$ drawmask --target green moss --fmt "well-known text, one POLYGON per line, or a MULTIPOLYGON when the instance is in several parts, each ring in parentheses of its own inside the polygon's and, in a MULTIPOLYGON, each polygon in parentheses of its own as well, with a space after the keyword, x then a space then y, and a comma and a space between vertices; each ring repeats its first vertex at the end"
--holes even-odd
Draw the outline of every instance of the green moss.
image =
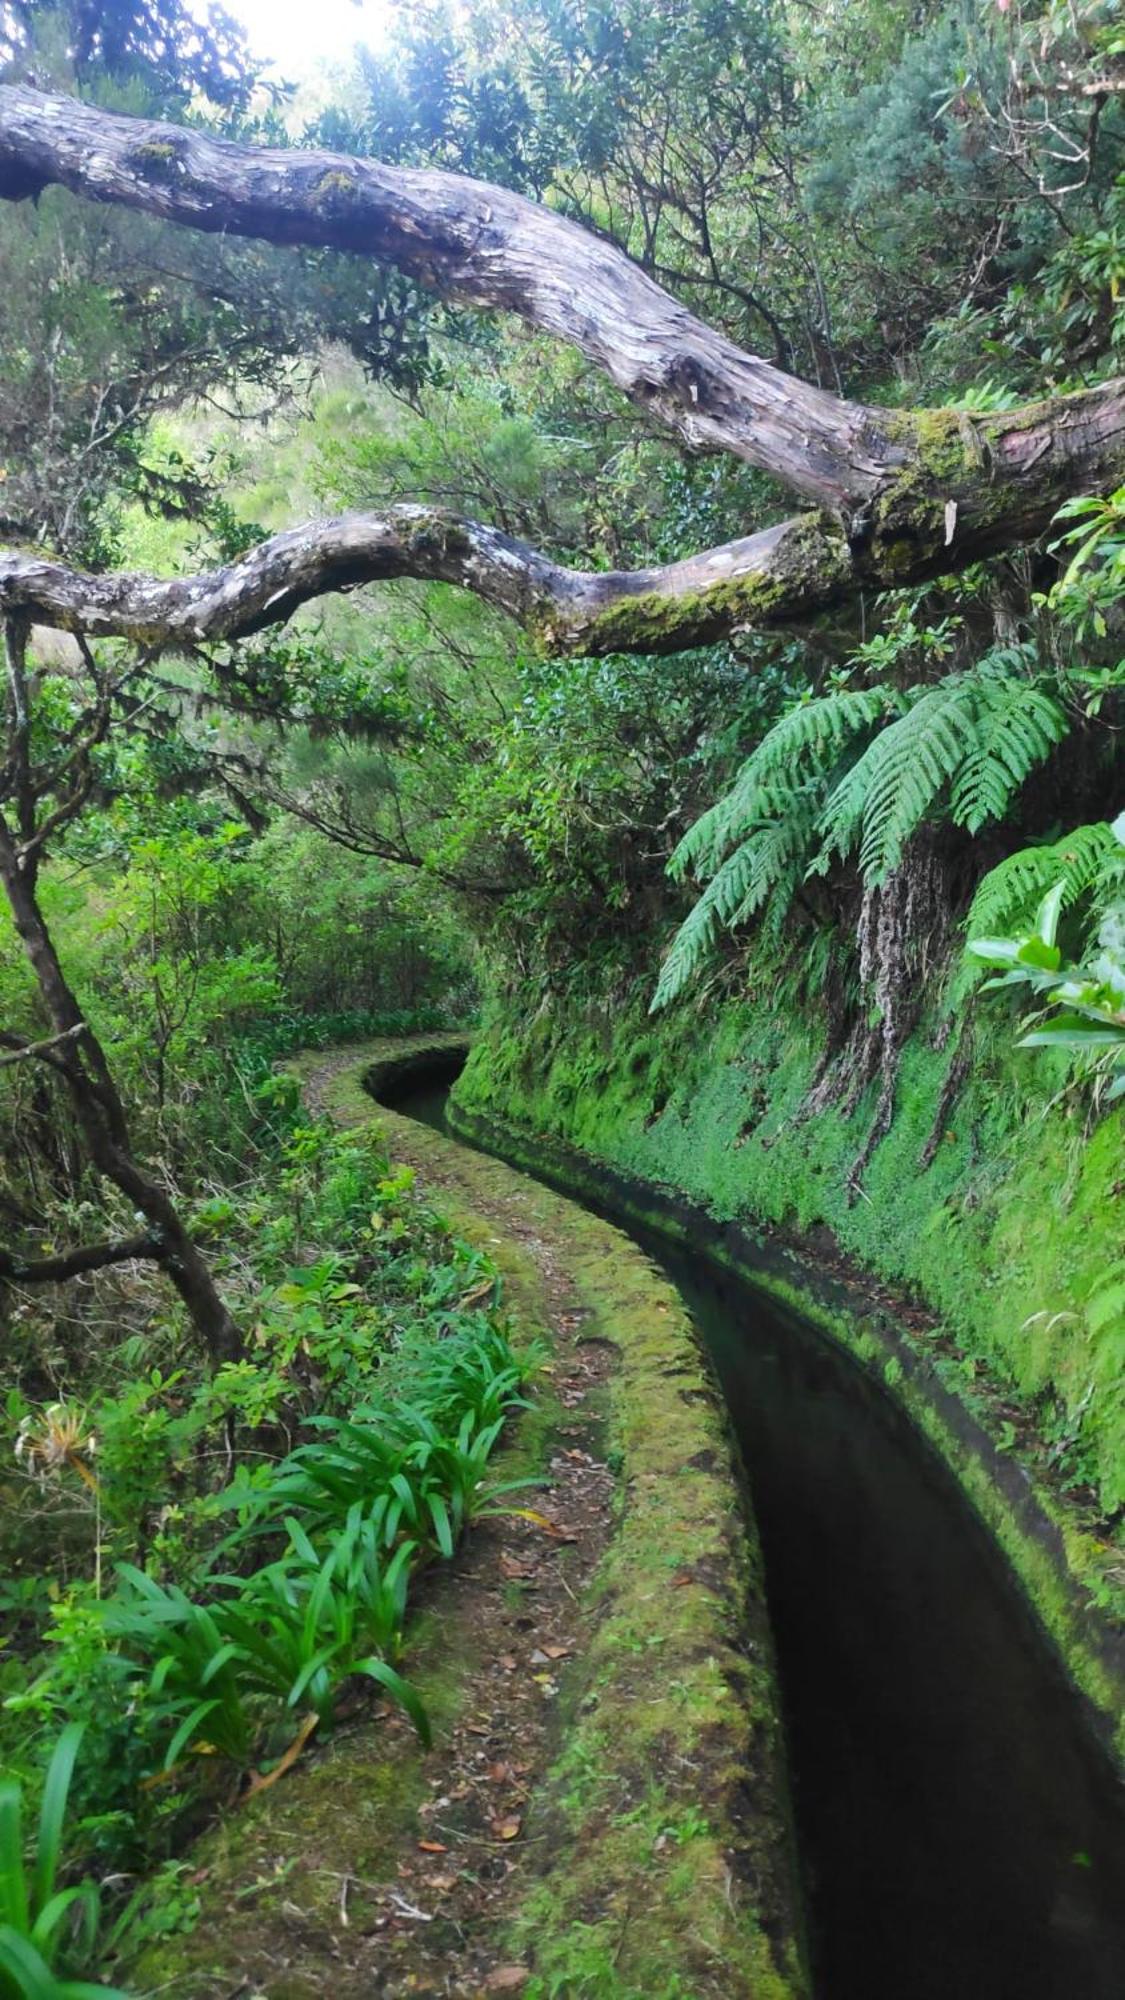
POLYGON ((159 141, 154 140, 141 143, 131 148, 126 157, 126 165, 150 181, 170 181, 182 163, 183 147, 182 142, 175 140, 159 141))
POLYGON ((309 198, 313 206, 320 211, 336 209, 355 200, 358 190, 355 175, 338 168, 325 171, 311 187, 309 198))
MULTIPOLYGON (((741 625, 756 625, 790 602, 797 584, 805 590, 808 602, 827 603, 850 576, 850 557, 837 524, 821 514, 808 514, 787 524, 784 536, 771 553, 768 569, 726 578, 674 596, 663 591, 639 593, 610 605, 581 630, 582 650, 592 655, 632 650, 660 652, 710 641, 741 625)), ((567 632, 558 633, 548 612, 541 633, 546 644, 567 643, 567 632)))
POLYGON ((381 1112, 394 1149, 420 1168, 440 1159, 443 1180, 488 1214, 515 1188, 523 1223, 561 1259, 587 1317, 583 1337, 607 1342, 621 1358, 605 1390, 609 1464, 620 1466, 617 1526, 593 1587, 591 1637, 566 1686, 560 1754, 529 1819, 529 1835, 540 1836, 545 1868, 514 1927, 512 1951, 535 1965, 529 1998, 559 1991, 611 2000, 678 1992, 697 2000, 738 1990, 755 2000, 783 2000, 804 1990, 789 1868, 787 1815, 781 1779, 777 1704, 756 1541, 743 1512, 724 1415, 689 1319, 676 1291, 620 1232, 493 1160, 448 1147, 438 1136, 381 1112), (730 1881, 733 1850, 746 1886, 730 1881), (749 1774, 752 1804, 742 1804, 749 1774))
MULTIPOLYGON (((377 1729, 338 1736, 320 1755, 308 1758, 279 1786, 232 1815, 196 1845, 192 1856, 200 1877, 200 1916, 193 1931, 145 1954, 130 1973, 130 1990, 155 1994, 169 1985, 200 2000, 227 1994, 240 1978, 280 1999, 311 2000, 323 1992, 322 1975, 293 1966, 283 1987, 272 1976, 294 1933, 322 1930, 329 1934, 337 1920, 342 1877, 352 1875, 364 1888, 351 1912, 354 1921, 368 1903, 377 1911, 379 1885, 393 1886, 399 1848, 428 1792, 422 1752, 403 1738, 387 1746, 377 1729)), ((457 1688, 439 1662, 442 1641, 435 1632, 429 1646, 439 1656, 414 1677, 428 1702, 447 1724, 457 1702, 457 1688)))
MULTIPOLYGON (((533 1799, 525 1824, 528 1851, 540 1858, 506 1948, 534 1966, 526 2000, 564 1993, 576 2000, 723 2000, 735 1990, 750 2000, 791 2000, 805 1991, 797 1944, 774 1682, 754 1536, 743 1512, 723 1413, 678 1294, 621 1233, 518 1174, 376 1106, 362 1084, 461 1038, 424 1036, 359 1049, 326 1079, 322 1054, 289 1065, 306 1083, 321 1070, 318 1098, 342 1124, 379 1122, 395 1156, 436 1181, 435 1201, 462 1235, 482 1241, 505 1276, 506 1297, 524 1337, 543 1335, 549 1323, 546 1270, 565 1271, 583 1318, 583 1338, 608 1345, 620 1361, 601 1391, 607 1462, 617 1470, 614 1531, 583 1609, 591 1635, 563 1678, 558 1745, 545 1790, 533 1799)), ((433 1770, 408 1733, 359 1730, 334 1742, 200 1844, 202 1918, 194 1934, 149 1955, 140 1970, 147 1991, 174 1981, 195 2000, 210 2000, 240 1981, 279 2000, 310 2000, 330 1983, 342 1995, 356 1991, 333 1948, 343 1873, 377 1897, 410 1837, 433 1770)), ((409 1665, 442 1734, 456 1715, 473 1662, 471 1638, 440 1587, 425 1627, 414 1626, 409 1665)), ((572 1417, 549 1387, 550 1376, 497 1472, 515 1478, 546 1469, 572 1417)), ((352 1922, 362 1922, 366 1905, 357 1886, 352 1922)))
MULTIPOLYGON (((1032 1100, 1027 1057, 1008 1048, 1005 1024, 979 1037, 971 1073, 928 1171, 919 1166, 948 1061, 920 1031, 904 1052, 896 1120, 865 1174, 864 1200, 851 1197, 851 1169, 874 1108, 870 1092, 851 1115, 799 1116, 820 1052, 816 1031, 763 998, 706 1015, 684 1007, 654 1025, 640 996, 631 1010, 540 1012, 517 1027, 498 1020, 482 1035, 454 1096, 460 1116, 481 1115, 567 1142, 599 1160, 649 1183, 679 1189, 720 1220, 736 1218, 801 1236, 826 1225, 862 1267, 926 1299, 957 1346, 947 1358, 900 1326, 873 1333, 869 1316, 828 1314, 827 1329, 878 1371, 912 1353, 916 1365, 887 1384, 942 1452, 1007 1555, 1079 1686, 1119 1725, 1123 1695, 1088 1607, 1119 1608, 1122 1556, 1087 1505, 1062 1489, 1093 1482, 1108 1516, 1125 1498, 1125 1421, 1120 1326, 1090 1326, 1082 1310, 1105 1269, 1119 1257, 1122 1234, 1121 1120, 1118 1114, 1087 1135, 1082 1111, 1059 1103, 1047 1117, 1032 1100), (1013 1405, 1020 1416, 1020 1440, 1040 1438, 1028 1461, 1040 1527, 1002 1494, 995 1461, 949 1425, 939 1409, 946 1391, 1010 1459, 1013 1405)), ((824 1311, 794 1270, 791 1303, 808 1317, 824 1311)), ((755 1282, 785 1284, 756 1268, 755 1282)))

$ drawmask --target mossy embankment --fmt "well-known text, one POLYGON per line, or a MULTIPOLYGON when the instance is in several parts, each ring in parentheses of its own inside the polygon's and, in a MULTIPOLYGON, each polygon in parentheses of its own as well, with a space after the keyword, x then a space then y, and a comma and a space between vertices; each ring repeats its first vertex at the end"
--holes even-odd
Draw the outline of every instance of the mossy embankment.
MULTIPOLYGON (((428 1756, 401 1725, 354 1723, 278 1786, 235 1814, 200 1846, 202 1916, 194 1932, 145 1965, 146 1992, 170 1980, 188 1996, 225 1992, 248 1979, 272 2000, 295 2000, 330 1987, 340 1995, 432 1989, 411 1984, 410 1921, 397 1921, 387 1896, 407 1899, 435 1796, 457 1821, 458 1775, 443 1765, 450 1739, 502 1729, 507 1699, 523 1687, 509 1726, 518 1733, 529 1695, 546 1716, 541 1747, 509 1741, 504 1754, 536 1763, 517 1840, 489 1840, 487 1825, 460 1852, 503 1885, 477 1920, 477 1956, 450 1932, 451 1993, 490 1991, 482 1966, 524 1966, 524 2000, 795 2000, 804 1991, 778 1721, 756 1541, 747 1518, 724 1414, 679 1296, 627 1237, 539 1185, 374 1104, 363 1079, 374 1070, 442 1061, 455 1038, 319 1054, 294 1064, 316 1109, 349 1126, 378 1119, 394 1159, 413 1168, 428 1197, 499 1269, 519 1340, 545 1340, 535 1404, 495 1464, 498 1479, 543 1478, 547 1498, 513 1495, 513 1504, 565 1510, 567 1467, 590 1462, 591 1441, 609 1472, 600 1536, 561 1533, 551 1545, 574 1620, 566 1661, 536 1676, 515 1653, 532 1650, 509 1611, 513 1657, 497 1656, 480 1588, 460 1565, 435 1581, 405 1664, 432 1708, 437 1738, 428 1756), (355 1929, 391 1907, 384 1943, 359 1949, 355 1929)), ((533 1523, 486 1522, 469 1547, 527 1550, 539 1532, 533 1523)))
POLYGON ((1060 1101, 1046 1110, 1024 1056, 982 1033, 929 1165, 922 1165, 951 1058, 919 1034, 904 1052, 895 1121, 856 1188, 853 1171, 873 1108, 870 1092, 849 1117, 834 1109, 807 1119, 802 1108, 821 1053, 815 1029, 762 999, 650 1019, 640 990, 626 1004, 541 1008, 526 1020, 497 1014, 480 1035, 453 1096, 452 1122, 479 1139, 506 1126, 505 1153, 542 1162, 550 1140, 577 1150, 553 1168, 577 1192, 603 1189, 606 1167, 625 1178, 612 1197, 617 1210, 683 1232, 659 1191, 685 1196, 717 1226, 710 1248, 815 1320, 883 1378, 952 1467, 968 1497, 1001 1545, 1073 1676, 1122 1743, 1125 1667, 1121 1625, 1125 1558, 1115 1526, 1125 1497, 1125 1328, 1084 1311, 1121 1249, 1125 1163, 1120 1114, 1090 1129, 1083 1109, 1060 1101))

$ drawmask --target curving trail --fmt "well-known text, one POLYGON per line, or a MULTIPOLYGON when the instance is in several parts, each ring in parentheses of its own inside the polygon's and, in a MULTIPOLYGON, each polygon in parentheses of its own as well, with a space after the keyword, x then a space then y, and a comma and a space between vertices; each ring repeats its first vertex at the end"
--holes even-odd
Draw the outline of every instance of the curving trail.
MULTIPOLYGON (((194 1932, 145 1961, 146 1992, 169 1980, 196 2000, 217 2000, 234 1989, 339 2000, 547 1991, 552 1977, 611 2000, 677 1987, 697 2000, 800 2000, 786 1833, 779 1807, 775 1695, 724 1418, 679 1295, 624 1235, 528 1178, 373 1103, 361 1079, 387 1044, 310 1055, 294 1064, 309 1108, 346 1126, 381 1126, 395 1164, 410 1166, 440 1212, 496 1261, 519 1334, 550 1344, 534 1407, 494 1462, 496 1478, 545 1477, 543 1491, 521 1495, 550 1525, 513 1517, 480 1522, 454 1563, 426 1587, 407 1663, 435 1717, 435 1749, 426 1756, 401 1718, 360 1708, 332 1739, 197 1849, 201 1919, 194 1932)), ((429 1036, 393 1049, 432 1058, 452 1041, 429 1036)))

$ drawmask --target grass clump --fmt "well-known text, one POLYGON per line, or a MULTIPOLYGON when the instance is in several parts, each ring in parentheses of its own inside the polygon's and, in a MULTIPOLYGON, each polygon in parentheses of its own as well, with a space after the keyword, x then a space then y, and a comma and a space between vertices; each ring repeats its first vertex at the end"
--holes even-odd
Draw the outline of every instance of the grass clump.
POLYGON ((409 1170, 393 1172, 377 1127, 351 1134, 302 1119, 291 1079, 268 1079, 275 1139, 239 1197, 201 1195, 194 1225, 216 1237, 224 1281, 252 1335, 242 1359, 207 1376, 190 1372, 170 1318, 150 1331, 143 1373, 130 1340, 109 1360, 103 1377, 45 1408, 17 1390, 7 1412, 22 1449, 14 1467, 9 1598, 14 1642, 1 1670, 0 1757, 12 1786, 47 1797, 56 1744, 69 1745, 75 1810, 64 1862, 67 1876, 151 1869, 229 1794, 235 1773, 275 1767, 333 1721, 342 1689, 371 1684, 429 1740, 431 1718, 402 1666, 413 1584, 423 1567, 452 1557, 466 1528, 506 1490, 487 1483, 488 1461, 523 1393, 532 1358, 513 1353, 492 1261, 460 1238, 417 1196, 409 1170), (37 1588, 20 1591, 19 1536, 37 1588), (52 1560, 45 1554, 50 1525, 65 1522, 52 1560))

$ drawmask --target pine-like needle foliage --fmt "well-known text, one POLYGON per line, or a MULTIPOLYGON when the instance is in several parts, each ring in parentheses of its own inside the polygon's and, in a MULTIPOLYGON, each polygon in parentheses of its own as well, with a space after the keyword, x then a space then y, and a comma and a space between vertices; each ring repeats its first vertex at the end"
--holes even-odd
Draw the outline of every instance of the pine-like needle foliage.
POLYGON ((803 880, 857 853, 866 886, 878 885, 896 868, 910 839, 923 822, 942 812, 971 833, 1004 816, 1022 783, 1064 737, 1069 725, 1063 706, 1034 676, 1034 653, 1027 647, 992 652, 972 669, 922 689, 848 689, 799 705, 770 730, 740 772, 731 790, 686 834, 669 863, 672 874, 710 880, 705 893, 680 930, 663 965, 652 1008, 660 1008, 678 996, 716 950, 720 933, 763 914, 770 929, 778 929, 803 880))

